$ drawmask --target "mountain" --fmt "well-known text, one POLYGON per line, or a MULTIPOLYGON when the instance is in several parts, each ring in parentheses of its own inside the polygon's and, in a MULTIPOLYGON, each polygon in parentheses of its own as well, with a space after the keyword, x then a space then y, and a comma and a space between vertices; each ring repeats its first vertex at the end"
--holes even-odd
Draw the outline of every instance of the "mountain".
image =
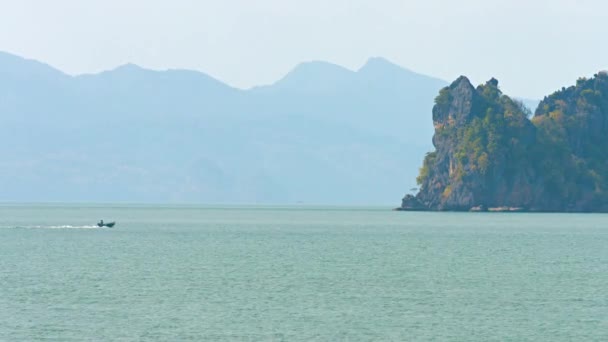
POLYGON ((589 79, 580 78, 574 86, 562 89, 544 98, 537 107, 533 118, 528 119, 528 111, 522 104, 502 94, 495 79, 474 88, 466 77, 461 77, 439 92, 432 112, 435 131, 433 138, 435 150, 426 156, 418 178, 421 189, 416 196, 408 195, 403 199, 402 208, 416 210, 483 210, 490 209, 512 211, 587 212, 608 212, 608 116, 608 74, 602 72, 589 79))
POLYGON ((233 88, 203 73, 186 70, 152 71, 130 64, 96 74, 69 76, 47 65, 0 52, 0 154, 0 201, 231 203, 387 204, 393 200, 395 187, 411 187, 419 165, 430 145, 433 128, 425 117, 438 90, 446 85, 444 81, 411 72, 380 58, 371 59, 359 70, 353 71, 325 62, 303 63, 274 84, 246 90, 233 88))

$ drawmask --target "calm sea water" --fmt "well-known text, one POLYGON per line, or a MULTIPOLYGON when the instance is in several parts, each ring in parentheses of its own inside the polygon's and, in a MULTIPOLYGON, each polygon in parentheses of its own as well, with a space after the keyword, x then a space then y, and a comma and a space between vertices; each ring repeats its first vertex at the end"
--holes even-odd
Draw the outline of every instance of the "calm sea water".
POLYGON ((302 340, 347 341, 604 341, 608 340, 608 215, 420 213, 394 212, 384 209, 306 208, 224 208, 105 206, 0 206, 0 341, 56 340, 153 341, 211 340, 216 341, 298 341, 302 340), (93 224, 100 219, 118 221, 115 229, 97 229, 93 224))

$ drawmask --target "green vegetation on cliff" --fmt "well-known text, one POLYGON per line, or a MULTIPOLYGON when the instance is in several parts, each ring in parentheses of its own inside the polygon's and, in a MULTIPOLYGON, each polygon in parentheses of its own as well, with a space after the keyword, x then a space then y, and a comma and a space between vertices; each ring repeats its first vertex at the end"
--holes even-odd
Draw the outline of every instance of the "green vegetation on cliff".
POLYGON ((531 120, 531 112, 521 103, 501 93, 495 78, 475 88, 462 76, 449 86, 441 90, 435 101, 433 116, 435 131, 433 141, 436 151, 427 154, 417 180, 422 189, 413 200, 427 208, 437 210, 468 210, 473 207, 507 207, 543 211, 608 211, 608 111, 608 74, 600 73, 589 79, 579 79, 576 85, 556 92, 543 100, 531 120))
POLYGON ((576 85, 560 90, 545 98, 540 104, 532 121, 539 130, 538 140, 544 151, 542 168, 547 174, 546 190, 550 195, 562 198, 571 208, 589 211, 605 211, 608 199, 608 76, 604 71, 589 79, 582 78, 577 81, 576 85))

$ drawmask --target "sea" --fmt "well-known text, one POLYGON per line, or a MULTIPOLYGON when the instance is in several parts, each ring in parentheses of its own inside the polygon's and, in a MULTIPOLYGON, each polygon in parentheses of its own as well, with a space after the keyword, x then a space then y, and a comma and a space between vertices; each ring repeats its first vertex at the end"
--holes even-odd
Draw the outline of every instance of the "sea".
POLYGON ((608 214, 577 214, 398 212, 383 207, 241 206, 187 206, 80 204, 0 204, 0 341, 608 341, 608 214), (97 228, 96 221, 117 221, 115 228, 97 228))

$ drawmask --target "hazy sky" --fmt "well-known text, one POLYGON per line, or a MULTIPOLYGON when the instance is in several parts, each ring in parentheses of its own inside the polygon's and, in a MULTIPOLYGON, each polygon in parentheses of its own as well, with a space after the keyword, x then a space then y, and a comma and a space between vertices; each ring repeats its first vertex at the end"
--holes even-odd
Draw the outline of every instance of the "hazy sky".
POLYGON ((18 0, 0 0, 0 50, 43 61, 71 74, 96 72, 129 62, 153 69, 184 68, 200 70, 234 86, 243 87, 274 82, 301 61, 325 60, 357 70, 370 56, 383 56, 404 67, 450 81, 463 73, 475 83, 480 83, 493 76, 500 80, 503 91, 517 96, 540 97, 564 85, 573 84, 578 77, 608 68, 608 2, 604 0, 516 0, 504 1, 482 0, 246 0, 18 0))

